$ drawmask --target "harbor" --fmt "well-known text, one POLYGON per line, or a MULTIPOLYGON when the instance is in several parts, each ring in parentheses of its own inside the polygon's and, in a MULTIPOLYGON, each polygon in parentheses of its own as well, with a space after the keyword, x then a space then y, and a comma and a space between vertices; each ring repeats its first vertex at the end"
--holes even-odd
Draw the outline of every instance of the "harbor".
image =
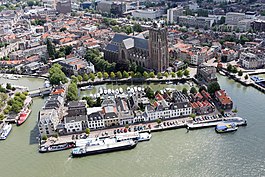
MULTIPOLYGON (((0 152, 1 158, 4 162, 0 168, 2 175, 8 177, 19 176, 36 176, 40 177, 49 176, 55 176, 70 177, 76 175, 77 171, 80 177, 87 176, 87 169, 91 176, 106 176, 114 177, 127 175, 138 176, 163 176, 161 175, 173 176, 177 174, 184 177, 189 176, 195 176, 200 173, 210 176, 226 175, 223 171, 231 169, 229 173, 232 176, 242 176, 243 174, 249 176, 255 176, 254 174, 263 174, 262 168, 264 156, 263 149, 258 147, 264 147, 264 138, 263 128, 265 124, 263 117, 263 113, 258 111, 263 109, 264 95, 251 87, 244 87, 240 84, 221 76, 218 76, 220 84, 229 94, 234 100, 239 111, 237 116, 248 119, 248 126, 239 128, 236 133, 222 134, 218 134, 214 132, 214 128, 209 128, 187 132, 186 128, 181 128, 168 131, 156 132, 152 132, 152 139, 148 142, 144 143, 140 143, 133 150, 98 155, 79 159, 68 158, 72 150, 67 150, 49 154, 42 154, 38 153, 38 147, 36 123, 38 111, 43 105, 45 100, 40 98, 34 98, 31 108, 32 112, 27 122, 20 127, 14 126, 12 132, 6 140, 0 142, 0 152), (8 164, 12 164, 16 166, 16 170, 10 169, 8 164), (162 167, 166 166, 168 170, 164 170, 161 174, 162 167), (205 165, 209 167, 209 171, 205 171, 205 165), (29 166, 33 167, 31 171, 27 170, 29 166), (236 161, 229 161, 231 157, 236 161), (220 163, 225 164, 220 168, 220 163), (15 163, 12 158, 16 159, 15 163), (143 170, 142 166, 146 166, 143 170), (38 172, 43 171, 43 173, 38 172)), ((94 135, 102 135, 106 130, 102 130, 94 135)), ((95 132, 91 131, 91 137, 95 132)))

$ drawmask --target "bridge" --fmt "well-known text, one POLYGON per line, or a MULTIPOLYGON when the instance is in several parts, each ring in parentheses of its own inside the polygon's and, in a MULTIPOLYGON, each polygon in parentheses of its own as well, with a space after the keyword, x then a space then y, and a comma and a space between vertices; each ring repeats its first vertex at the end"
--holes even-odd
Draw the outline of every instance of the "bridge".
POLYGON ((29 91, 29 96, 34 97, 45 96, 50 94, 52 89, 52 87, 46 87, 48 88, 45 87, 43 88, 41 88, 29 91))

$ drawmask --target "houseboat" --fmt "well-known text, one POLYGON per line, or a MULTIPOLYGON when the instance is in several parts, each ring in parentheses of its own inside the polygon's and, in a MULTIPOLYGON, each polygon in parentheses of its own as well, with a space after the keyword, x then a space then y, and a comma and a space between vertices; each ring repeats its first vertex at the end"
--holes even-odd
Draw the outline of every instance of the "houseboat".
POLYGON ((75 143, 73 142, 69 143, 64 143, 58 144, 47 146, 41 146, 39 147, 39 151, 40 153, 51 152, 59 151, 69 149, 75 147, 75 143))

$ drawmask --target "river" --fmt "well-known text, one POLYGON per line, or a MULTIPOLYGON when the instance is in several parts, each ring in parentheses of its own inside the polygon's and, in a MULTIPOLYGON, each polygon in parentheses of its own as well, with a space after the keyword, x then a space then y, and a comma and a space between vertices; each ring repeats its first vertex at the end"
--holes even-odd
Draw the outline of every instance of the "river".
POLYGON ((134 150, 104 154, 73 159, 69 158, 70 150, 52 153, 43 154, 37 153, 36 135, 37 131, 35 127, 37 122, 37 117, 39 109, 43 106, 44 100, 40 98, 35 98, 32 107, 32 114, 25 124, 20 127, 15 126, 7 140, 0 142, 0 176, 7 177, 94 177, 121 177, 125 176, 156 177, 189 177, 193 176, 200 177, 219 177, 227 176, 240 177, 244 176, 248 177, 265 175, 265 135, 264 131, 265 123, 264 111, 265 95, 251 87, 245 87, 233 81, 221 76, 218 76, 221 87, 227 90, 227 92, 232 98, 239 112, 239 116, 248 119, 248 126, 239 128, 237 132, 225 134, 216 134, 213 128, 191 131, 188 134, 185 129, 181 129, 162 132, 154 133, 150 142, 146 142, 140 143, 134 150))

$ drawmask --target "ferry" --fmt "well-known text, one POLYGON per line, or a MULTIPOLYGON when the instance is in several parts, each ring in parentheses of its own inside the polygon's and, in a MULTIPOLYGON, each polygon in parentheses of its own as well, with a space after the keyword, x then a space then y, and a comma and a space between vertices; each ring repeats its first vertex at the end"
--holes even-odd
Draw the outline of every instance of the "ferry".
POLYGON ((31 110, 27 108, 27 109, 20 112, 17 122, 17 126, 21 125, 22 124, 26 121, 29 116, 31 112, 31 110))
POLYGON ((221 123, 220 123, 216 126, 215 131, 218 133, 223 133, 237 131, 238 128, 236 124, 234 123, 227 123, 223 122, 221 123))
POLYGON ((52 152, 64 150, 73 148, 74 146, 75 148, 75 143, 71 142, 72 143, 63 143, 54 145, 46 146, 40 146, 39 151, 41 153, 52 152))
POLYGON ((224 121, 226 122, 230 122, 231 123, 232 122, 236 124, 238 126, 246 126, 247 124, 247 119, 244 119, 240 117, 228 117, 230 118, 225 118, 224 121))
POLYGON ((117 134, 116 136, 115 136, 117 140, 118 141, 122 141, 131 139, 133 140, 137 140, 139 142, 145 141, 149 141, 151 139, 152 135, 148 133, 131 132, 130 132, 126 133, 117 134))
POLYGON ((11 131, 12 129, 12 125, 10 124, 5 124, 2 129, 1 131, 0 140, 5 140, 11 131))
POLYGON ((111 152, 118 151, 127 150, 135 148, 138 142, 133 140, 119 141, 121 142, 116 141, 116 139, 106 138, 107 139, 99 140, 98 144, 94 145, 89 145, 89 142, 86 146, 74 148, 72 151, 72 157, 81 157, 85 156, 98 154, 111 152))

